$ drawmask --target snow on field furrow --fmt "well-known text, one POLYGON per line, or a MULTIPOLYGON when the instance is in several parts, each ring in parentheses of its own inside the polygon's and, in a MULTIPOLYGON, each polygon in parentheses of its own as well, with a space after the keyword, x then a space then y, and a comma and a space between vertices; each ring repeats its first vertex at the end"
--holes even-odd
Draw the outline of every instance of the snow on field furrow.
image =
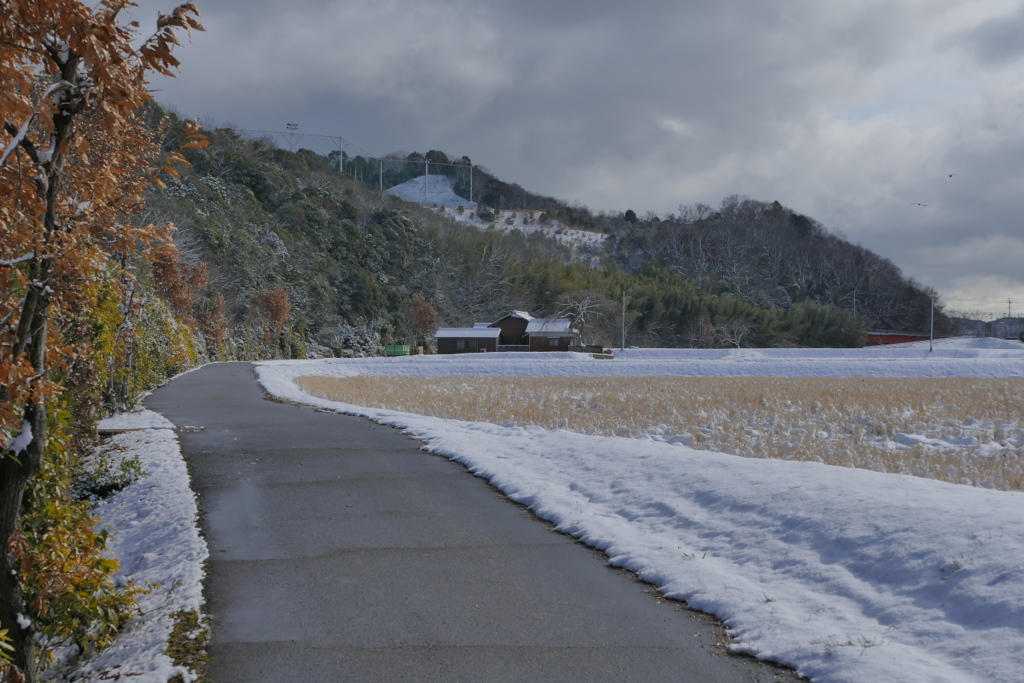
POLYGON ((1006 342, 1007 347, 993 348, 938 347, 932 354, 925 348, 897 349, 882 347, 859 349, 742 349, 736 350, 628 349, 611 360, 598 360, 587 354, 558 353, 546 354, 509 353, 505 354, 469 354, 361 359, 330 359, 318 361, 291 361, 298 364, 311 364, 326 376, 349 376, 362 373, 409 376, 459 375, 540 377, 545 376, 641 377, 648 376, 761 377, 1024 377, 1024 343, 1006 342))

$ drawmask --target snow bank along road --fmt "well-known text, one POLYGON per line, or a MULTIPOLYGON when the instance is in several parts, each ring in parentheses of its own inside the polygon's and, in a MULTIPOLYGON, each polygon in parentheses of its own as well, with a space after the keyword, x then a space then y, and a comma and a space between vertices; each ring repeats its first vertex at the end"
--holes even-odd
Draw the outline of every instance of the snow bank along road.
POLYGON ((215 364, 182 376, 154 393, 146 404, 183 428, 182 444, 205 517, 210 556, 207 603, 214 622, 212 678, 220 683, 262 681, 405 680, 499 680, 795 681, 793 673, 745 657, 717 656, 720 632, 710 619, 658 598, 626 573, 607 568, 598 556, 506 500, 455 462, 426 453, 406 435, 367 420, 264 400, 247 364, 215 364))
POLYGON ((1024 681, 1024 494, 982 489, 919 478, 803 462, 751 459, 692 449, 655 440, 591 436, 555 430, 456 421, 336 403, 302 393, 292 378, 313 374, 342 377, 362 373, 411 376, 450 374, 558 376, 617 375, 959 377, 1024 377, 1024 345, 998 340, 949 340, 938 344, 932 355, 925 348, 844 350, 630 351, 612 361, 565 354, 475 354, 471 356, 276 362, 259 366, 261 382, 272 394, 402 427, 434 452, 456 459, 537 514, 609 555, 613 564, 631 568, 664 592, 723 618, 733 634, 732 648, 791 664, 814 680, 852 682, 1024 681))
POLYGON ((134 683, 164 683, 179 675, 183 681, 194 681, 194 672, 175 664, 165 652, 178 612, 202 609, 203 566, 209 555, 195 523, 197 512, 186 466, 180 454, 172 423, 155 413, 146 411, 107 418, 100 422, 100 430, 119 432, 102 445, 100 453, 115 463, 137 456, 146 475, 96 506, 94 513, 102 519, 102 526, 113 534, 108 549, 121 563, 117 581, 132 581, 139 586, 149 586, 149 592, 138 596, 139 614, 129 621, 110 646, 81 660, 71 659, 78 649, 68 644, 56 648, 56 665, 46 672, 46 680, 94 683, 116 680, 130 680, 134 683))

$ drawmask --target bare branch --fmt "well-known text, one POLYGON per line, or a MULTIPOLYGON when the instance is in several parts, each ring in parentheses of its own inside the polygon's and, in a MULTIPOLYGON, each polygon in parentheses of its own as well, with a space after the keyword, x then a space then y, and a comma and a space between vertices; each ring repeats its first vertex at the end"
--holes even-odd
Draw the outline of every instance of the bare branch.
POLYGON ((8 325, 9 320, 13 317, 14 314, 20 310, 27 300, 26 297, 22 297, 22 299, 13 307, 11 311, 0 320, 0 327, 8 327, 9 331, 11 329, 8 325))
POLYGON ((4 261, 0 261, 0 267, 13 267, 19 264, 33 261, 36 257, 35 253, 31 252, 15 259, 4 261))
POLYGON ((19 146, 23 147, 32 159, 34 163, 38 164, 39 160, 34 146, 25 136, 30 126, 36 118, 36 114, 34 112, 19 129, 11 122, 4 120, 4 130, 13 136, 12 140, 8 145, 0 157, 0 167, 3 167, 9 157, 19 146))

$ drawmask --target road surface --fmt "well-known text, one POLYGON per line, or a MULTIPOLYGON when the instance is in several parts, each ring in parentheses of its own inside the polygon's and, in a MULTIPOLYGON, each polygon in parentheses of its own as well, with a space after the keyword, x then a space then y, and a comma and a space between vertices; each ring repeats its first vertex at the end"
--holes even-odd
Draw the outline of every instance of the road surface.
POLYGON ((199 502, 211 554, 206 598, 213 623, 211 678, 214 683, 365 681, 637 681, 763 682, 799 680, 788 670, 722 652, 723 630, 716 621, 662 598, 624 571, 607 567, 602 555, 555 531, 458 464, 420 450, 418 443, 396 430, 369 421, 266 400, 248 363, 213 364, 181 377, 153 393, 145 403, 177 424, 199 502))

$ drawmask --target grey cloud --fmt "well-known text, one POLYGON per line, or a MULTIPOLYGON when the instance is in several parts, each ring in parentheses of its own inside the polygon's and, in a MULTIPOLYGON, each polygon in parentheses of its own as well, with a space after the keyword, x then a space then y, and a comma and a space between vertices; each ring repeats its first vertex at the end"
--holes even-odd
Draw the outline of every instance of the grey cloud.
POLYGON ((1024 55, 1024 5, 1015 12, 1005 16, 988 20, 968 33, 964 38, 964 42, 980 62, 987 64, 997 64, 1012 61, 1024 55))
MULTIPOLYGON (((191 114, 250 128, 280 129, 286 120, 300 123, 302 131, 344 135, 373 152, 438 149, 469 156, 511 182, 599 209, 671 212, 682 202, 716 203, 732 192, 782 202, 847 233, 939 288, 972 270, 963 262, 947 273, 929 261, 939 257, 916 249, 925 234, 933 246, 965 244, 965 233, 1019 235, 1024 189, 1019 119, 1024 110, 1024 88, 993 81, 979 64, 1000 64, 1020 53, 1024 11, 985 22, 1001 4, 976 0, 978 29, 959 39, 975 59, 963 61, 963 52, 947 49, 957 23, 972 13, 956 0, 871 0, 855 3, 659 0, 626 3, 609 0, 405 0, 341 1, 199 0, 209 30, 178 51, 183 63, 181 79, 159 82, 160 98, 191 114), (929 214, 910 212, 912 202, 931 203, 929 214), (956 184, 931 184, 954 171, 956 184)), ((1000 263, 998 269, 1023 287, 1024 281, 1000 263)))

